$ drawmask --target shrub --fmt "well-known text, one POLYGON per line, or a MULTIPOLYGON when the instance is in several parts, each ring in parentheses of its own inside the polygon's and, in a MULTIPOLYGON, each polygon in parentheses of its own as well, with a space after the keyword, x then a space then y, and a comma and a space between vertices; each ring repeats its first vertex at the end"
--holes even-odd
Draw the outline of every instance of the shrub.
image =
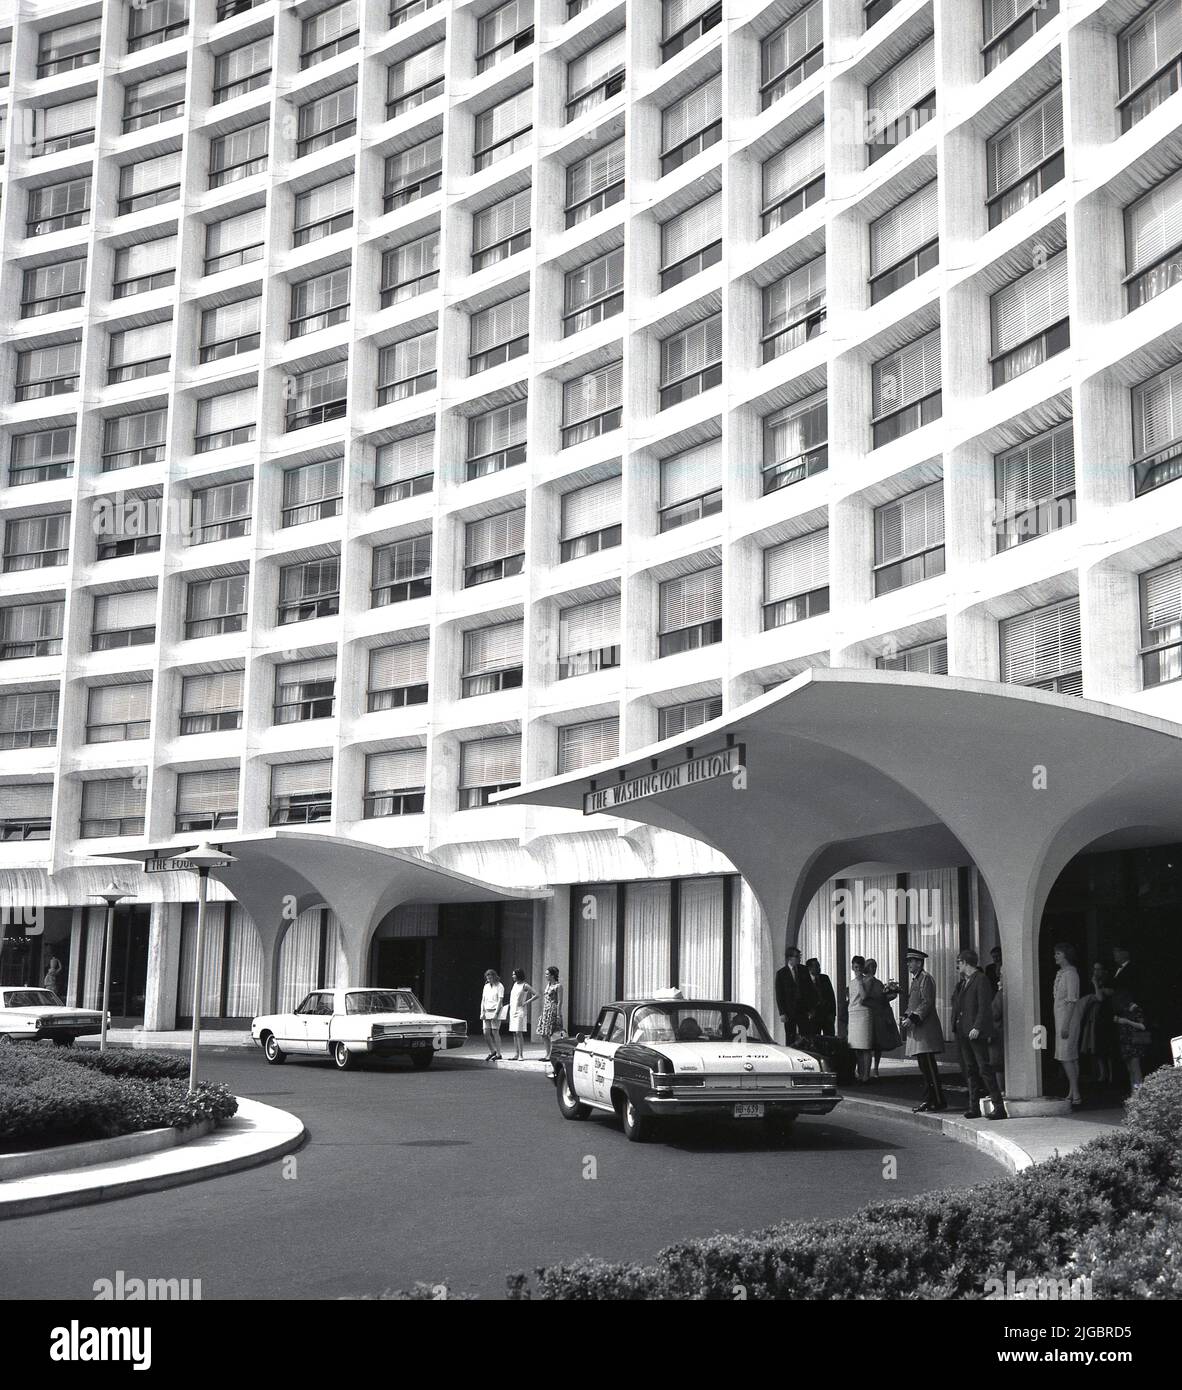
POLYGON ((62 1058, 97 1070, 108 1076, 152 1079, 159 1078, 187 1078, 189 1073, 189 1058, 187 1054, 120 1049, 103 1053, 90 1048, 62 1049, 62 1058))
POLYGON ((1182 1151, 1182 1068, 1167 1066, 1152 1072, 1126 1103, 1126 1125, 1134 1133, 1157 1136, 1174 1145, 1176 1150, 1182 1151))
POLYGON ((1072 1280, 1087 1276, 1091 1281, 1091 1298, 1099 1300, 1182 1299, 1182 1200, 1173 1198, 1166 1201, 1159 1210, 1134 1214, 1115 1230, 1089 1232, 1056 1277, 1072 1280))

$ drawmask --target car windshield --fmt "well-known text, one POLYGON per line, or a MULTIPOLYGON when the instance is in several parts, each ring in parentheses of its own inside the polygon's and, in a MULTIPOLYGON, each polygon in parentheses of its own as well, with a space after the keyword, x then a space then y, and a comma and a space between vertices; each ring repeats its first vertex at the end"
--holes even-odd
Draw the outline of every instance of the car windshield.
POLYGON ((423 1007, 416 997, 408 990, 369 990, 347 993, 346 998, 346 1014, 401 1013, 424 1013, 423 1007))
POLYGON ((760 1015, 749 1007, 735 1004, 701 1005, 690 1003, 645 1005, 635 1011, 633 1022, 633 1042, 742 1042, 748 1039, 766 1044, 770 1040, 760 1015))
POLYGON ((6 1005, 13 1008, 36 1007, 64 1007, 62 1001, 53 991, 46 989, 17 989, 4 991, 3 998, 6 1005))

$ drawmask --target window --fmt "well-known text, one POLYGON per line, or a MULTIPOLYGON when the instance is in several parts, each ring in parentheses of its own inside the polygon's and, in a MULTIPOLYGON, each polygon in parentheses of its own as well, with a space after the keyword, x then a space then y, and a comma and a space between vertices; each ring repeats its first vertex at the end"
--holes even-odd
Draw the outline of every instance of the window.
POLYGON ((215 579, 190 581, 187 588, 186 618, 184 635, 186 639, 196 639, 241 632, 246 628, 248 576, 245 572, 215 579))
POLYGON ((179 773, 177 777, 176 796, 175 829, 177 833, 200 832, 237 827, 238 820, 239 767, 232 767, 179 773))
POLYGON ((249 388, 200 399, 197 406, 195 452, 204 453, 253 441, 256 436, 256 424, 258 400, 256 387, 249 388))
POLYGON ((160 408, 134 414, 110 417, 104 423, 103 449, 101 459, 102 472, 110 472, 126 468, 163 462, 166 452, 167 428, 167 410, 160 408))
POLYGON ((4 527, 3 572, 8 573, 66 565, 68 558, 70 512, 63 512, 8 519, 4 527))
POLYGON ((995 463, 997 496, 1001 508, 996 525, 997 551, 1004 551, 1036 537, 1048 533, 1075 522, 1075 483, 1072 423, 1068 421, 997 456, 995 463))
POLYGON ((532 88, 526 88, 476 116, 474 136, 474 171, 479 172, 529 144, 532 130, 532 88))
POLYGON ((271 776, 270 825, 310 824, 330 819, 332 814, 332 761, 326 760, 281 764, 273 767, 271 776))
POLYGON ((885 594, 944 573, 945 565, 943 485, 942 480, 874 509, 874 582, 876 595, 885 594))
POLYGON ((661 54, 662 62, 667 61, 721 22, 722 7, 718 0, 663 0, 663 16, 661 54))
POLYGON ((36 77, 40 79, 97 64, 99 60, 101 25, 101 16, 97 16, 60 28, 42 31, 39 36, 36 77))
POLYGON ((224 305, 204 310, 202 314, 199 361, 204 364, 258 349, 260 342, 261 316, 261 295, 248 299, 236 300, 224 305))
POLYGON ((1175 561, 1140 576, 1141 658, 1144 689, 1179 679, 1182 675, 1182 561, 1175 561))
POLYGON ((722 193, 716 193, 665 222, 661 227, 661 261, 660 284, 662 291, 682 282, 719 261, 721 257, 722 235, 722 193))
POLYGON ((999 625, 1001 681, 1078 696, 1082 694, 1080 614, 1078 596, 1004 620, 999 625))
POLYGON ((660 409, 664 409, 697 395, 719 384, 722 378, 722 314, 715 314, 661 341, 660 409))
POLYGON ((722 713, 722 696, 715 696, 658 709, 658 739, 663 740, 681 735, 696 727, 720 717, 722 713))
POLYGON ((213 104, 218 104, 246 94, 268 84, 271 78, 271 39, 269 34, 215 57, 213 84, 213 104))
POLYGON ((468 587, 493 581, 521 573, 524 567, 525 507, 520 507, 467 523, 465 527, 464 586, 468 587))
POLYGON ((393 28, 405 23, 420 14, 435 6, 440 0, 402 0, 401 4, 397 3, 390 9, 390 27, 393 28))
POLYGON ((92 96, 53 106, 32 108, 33 126, 31 153, 36 158, 94 142, 96 98, 92 96))
POLYGON ((425 807, 426 748, 417 747, 369 754, 366 759, 366 787, 364 799, 364 817, 368 819, 390 816, 421 814, 425 807))
POLYGON ((718 74, 667 107, 662 113, 661 174, 667 174, 717 142, 721 137, 721 75, 718 74))
POLYGON ((92 528, 96 538, 95 559, 101 561, 160 551, 162 530, 162 499, 159 491, 149 495, 137 494, 116 498, 113 505, 108 498, 96 503, 92 511, 92 528))
POLYGON ((525 462, 527 450, 527 400, 521 399, 469 419, 466 467, 466 480, 473 480, 525 462))
POLYGON ((764 235, 785 224, 804 210, 823 199, 825 189, 825 132, 823 123, 814 127, 784 149, 771 156, 762 166, 762 195, 761 230, 764 235))
POLYGON ((354 180, 352 173, 296 195, 293 229, 293 244, 297 247, 307 245, 353 226, 354 180))
POLYGON ((766 109, 821 68, 823 60, 823 0, 814 0, 761 42, 761 108, 766 109))
POLYGON ((592 766, 616 757, 619 750, 619 718, 609 717, 558 727, 557 773, 561 774, 592 766))
POLYGON ((441 95, 444 89, 444 70, 445 42, 441 40, 389 67, 386 114, 388 118, 393 118, 428 102, 441 95))
POLYGON ((428 697, 428 673, 429 641, 424 639, 375 649, 370 653, 367 692, 367 711, 374 712, 424 703, 428 697))
POLYGON ((461 677, 461 698, 467 698, 521 687, 523 680, 523 622, 519 620, 484 628, 465 631, 463 635, 463 657, 461 677))
POLYGON ((428 533, 373 548, 371 586, 371 607, 377 607, 429 596, 431 591, 432 536, 428 533))
POLYGON ((383 209, 388 212, 434 193, 441 187, 442 155, 442 136, 436 135, 406 150, 386 157, 384 169, 383 209))
POLYGON ((269 126, 266 121, 212 139, 210 145, 209 188, 216 189, 265 171, 267 167, 269 126))
POLYGON ((947 652, 947 639, 917 645, 898 651, 896 655, 876 657, 876 669, 917 673, 946 675, 948 671, 947 652))
POLYGON ((343 455, 332 458, 287 469, 283 473, 282 527, 289 527, 339 515, 342 507, 342 478, 344 463, 343 455))
POLYGON ((4 807, 0 815, 0 842, 37 840, 47 840, 50 834, 53 791, 52 782, 41 783, 9 784, 5 786, 4 807))
POLYGON ((17 401, 34 400, 73 392, 78 389, 80 362, 80 337, 62 343, 18 352, 15 397, 17 401))
POLYGON ((622 359, 593 370, 564 383, 561 448, 568 448, 619 428, 622 418, 622 359))
POLYGON ((182 682, 179 733, 186 735, 241 729, 242 722, 244 671, 240 669, 222 671, 185 677, 182 682))
POLYGON ((626 31, 621 29, 567 64, 567 87, 566 120, 570 122, 592 110, 623 90, 625 79, 626 31))
POLYGON ((348 381, 348 365, 346 360, 299 373, 290 378, 290 392, 284 430, 289 432, 342 417, 346 413, 348 381))
POLYGON ((229 18, 247 12, 258 4, 263 3, 265 0, 218 0, 216 11, 216 18, 219 23, 229 18))
POLYGON ((469 741, 461 744, 459 803, 460 809, 470 809, 488 805, 493 795, 520 785, 520 735, 510 735, 469 741))
POLYGON ((59 695, 56 690, 20 692, 0 696, 0 750, 55 746, 56 742, 59 708, 59 695))
POLYGON ((1127 274, 1124 278, 1129 312, 1157 297, 1182 279, 1182 171, 1166 179, 1126 209, 1124 214, 1127 274))
POLYGON ((558 680, 568 679, 619 666, 621 653, 621 615, 619 594, 562 609, 559 616, 558 680))
POLYGON ((280 725, 332 717, 335 706, 335 657, 330 657, 278 664, 275 673, 274 723, 280 725))
POLYGON ((622 137, 568 166, 566 180, 565 225, 569 228, 585 221, 623 199, 625 187, 624 173, 625 161, 625 142, 622 137))
POLYGON ((24 271, 21 300, 21 318, 35 317, 80 307, 84 298, 87 262, 84 258, 39 266, 24 271))
POLYGON ((762 361, 766 363, 819 336, 825 325, 826 259, 823 255, 792 271, 763 290, 762 361))
POLYGON ((391 249, 383 254, 380 293, 380 304, 383 308, 438 288, 440 232, 436 229, 414 240, 391 249))
POLYGON ((355 47, 359 37, 359 8, 357 0, 345 0, 345 2, 320 11, 302 21, 300 68, 305 69, 355 47))
POLYGON ((528 350, 529 336, 529 291, 470 315, 469 375, 471 375, 519 357, 528 350))
POLYGON ((1132 392, 1134 483, 1137 496, 1182 477, 1182 367, 1174 367, 1138 385, 1132 392))
POLYGON ((90 212, 91 178, 87 175, 61 183, 30 189, 27 209, 26 234, 31 237, 88 224, 90 212))
POLYGON ((1062 91, 1057 87, 986 141, 988 225, 993 228, 1029 204, 1064 178, 1062 91))
POLYGON ((265 208, 259 207, 210 224, 206 231, 204 269, 206 276, 262 259, 264 242, 265 208))
POLYGON ((9 87, 11 79, 12 41, 11 38, 0 41, 0 89, 9 87))
POLYGON ((339 611, 340 567, 339 555, 320 560, 311 560, 282 567, 280 571, 280 589, 277 622, 283 625, 336 615, 339 611))
POLYGON ((719 643, 722 639, 722 567, 716 564, 689 574, 665 581, 659 585, 659 624, 658 655, 662 658, 719 643))
POLYGON ((350 307, 350 267, 345 267, 292 285, 289 325, 289 339, 297 338, 347 321, 350 307))
POLYGON ((117 299, 172 286, 175 281, 177 258, 177 237, 173 234, 118 249, 115 254, 112 296, 117 299))
POLYGON ((931 119, 935 111, 935 75, 934 40, 929 38, 867 87, 867 136, 868 159, 871 164, 893 149, 931 119))
POLYGON ((0 660, 8 660, 60 655, 63 626, 64 601, 49 602, 0 607, 0 660))
POLYGON ((936 265, 939 259, 937 182, 933 180, 870 224, 871 303, 877 303, 936 265))
POLYGON ((764 587, 763 628, 767 631, 829 612, 829 533, 826 527, 764 550, 764 587))
POLYGON ((827 399, 822 393, 783 408, 765 417, 763 422, 764 458, 762 469, 762 491, 764 495, 801 481, 827 468, 827 399))
POLYGON ((983 55, 985 73, 991 72, 1049 22, 1059 11, 1059 0, 983 0, 985 46, 983 55))
POLYGON ((718 513, 722 508, 722 448, 720 438, 660 461, 660 477, 659 531, 663 533, 718 513))
POLYGON ((156 606, 157 590, 153 587, 95 596, 93 608, 91 650, 96 651, 119 649, 127 647, 152 644, 155 640, 156 606))
POLYGON ((352 137, 356 131, 356 109, 357 87, 355 83, 299 107, 298 118, 296 156, 302 157, 352 137))
POLYGON ((378 375, 379 379, 378 404, 382 405, 434 390, 437 382, 436 362, 437 332, 433 329, 414 337, 403 340, 381 350, 379 354, 378 375))
POLYGON ((8 481, 10 486, 18 486, 69 477, 73 470, 75 447, 75 426, 69 425, 13 436, 8 481))
POLYGON ((940 418, 942 410, 940 354, 940 336, 938 328, 872 365, 872 447, 877 448, 940 418))
POLYGON ((86 781, 82 785, 79 838, 93 838, 143 835, 145 827, 146 779, 142 773, 137 776, 86 781))
POLYGON ((122 383, 166 372, 171 359, 172 325, 170 318, 136 328, 130 328, 110 333, 107 384, 122 383))
POLYGON ((180 192, 181 152, 175 151, 121 167, 117 211, 120 216, 178 200, 180 192))
POLYGON ((376 449, 374 506, 379 506, 431 491, 433 487, 434 467, 434 430, 424 432, 383 444, 376 449))
POLYGON ((91 687, 88 694, 85 740, 87 744, 148 739, 150 730, 152 685, 150 681, 135 682, 91 687))
POLYGON ((621 544, 622 530, 622 478, 618 474, 563 494, 561 504, 560 563, 578 559, 621 544))
POLYGON ((476 213, 473 218, 472 270, 477 272, 529 247, 531 240, 531 190, 527 188, 476 213))
POLYGON ((250 478, 193 490, 192 528, 188 543, 196 545, 243 537, 250 534, 252 484, 250 478))
POLYGON ((479 75, 532 45, 534 39, 533 20, 533 0, 509 0, 478 20, 476 50, 476 71, 479 75))
POLYGON ((1119 107, 1122 131, 1128 131, 1177 91, 1182 83, 1182 0, 1159 0, 1127 27, 1118 37, 1119 107))
POLYGON ((183 115, 185 102, 186 70, 182 67, 128 84, 125 90, 122 126, 125 133, 154 126, 183 115))
POLYGON ((1066 251, 1061 251, 994 294, 990 301, 993 349, 991 358, 993 385, 998 386, 1021 375, 1066 349, 1071 338, 1068 314, 1068 280, 1066 251))
POLYGON ((143 5, 128 6, 128 52, 134 52, 167 41, 184 33, 188 26, 188 13, 187 0, 147 0, 143 5))

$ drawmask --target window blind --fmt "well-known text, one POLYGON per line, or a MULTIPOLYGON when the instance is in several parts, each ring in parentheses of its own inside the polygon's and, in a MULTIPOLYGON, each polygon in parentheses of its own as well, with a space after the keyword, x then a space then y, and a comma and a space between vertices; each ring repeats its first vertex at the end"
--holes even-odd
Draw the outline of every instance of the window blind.
POLYGON ((199 436, 236 429, 255 422, 257 411, 257 389, 252 387, 203 399, 198 402, 196 431, 199 436))
MULTIPOLYGON (((357 83, 354 83, 310 102, 298 109, 298 137, 300 141, 308 140, 347 124, 356 118, 357 83)), ((240 154, 241 159, 261 156, 266 153, 265 130, 263 126, 264 136, 261 142, 256 138, 253 144, 261 146, 254 149, 250 155, 240 154)))
POLYGON ((143 816, 146 800, 146 786, 139 779, 128 777, 124 778, 109 778, 87 781, 82 784, 81 815, 82 820, 117 820, 143 816))
POLYGON ((881 564, 919 553, 944 541, 944 516, 943 483, 938 482, 876 508, 874 512, 875 540, 875 563, 881 564))
POLYGON ((567 66, 568 100, 572 100, 603 83, 611 76, 624 69, 626 50, 626 31, 621 29, 586 52, 571 60, 567 66))
POLYGON ((478 253, 492 246, 530 230, 531 190, 527 188, 476 213, 473 218, 473 252, 478 253))
POLYGON ((620 475, 614 476, 564 494, 561 501, 561 540, 568 540, 620 524, 622 519, 622 479, 620 475))
POLYGON ((268 35, 221 55, 216 59, 214 87, 228 86, 270 69, 271 63, 270 51, 271 41, 268 35))
POLYGON ((465 677, 478 675, 523 665, 523 622, 519 620, 464 632, 462 673, 465 677))
POLYGON ((1050 500, 1074 489, 1073 427, 1070 421, 1060 426, 1037 436, 998 456, 997 463, 999 493, 1006 516, 1011 516, 1037 503, 1050 500))
POLYGON ((186 613, 189 620, 201 620, 240 614, 246 611, 247 574, 239 574, 209 580, 193 581, 188 584, 186 613))
POLYGON ((672 506, 722 487, 722 446, 720 438, 661 461, 660 476, 660 503, 663 508, 672 506))
POLYGON ((428 577, 431 573, 432 553, 432 538, 430 533, 375 547, 373 554, 373 583, 375 587, 428 577))
POLYGON ((437 229, 426 235, 391 249, 383 254, 382 277, 383 288, 388 288, 421 278, 437 271, 439 267, 440 234, 437 229))
POLYGON ((662 634, 721 618, 722 614, 722 570, 719 564, 663 582, 659 590, 659 627, 662 634))
POLYGON ((310 504, 328 498, 340 497, 342 485, 343 457, 337 457, 285 470, 283 476, 283 507, 290 508, 310 504))
POLYGON ((475 137, 475 148, 477 152, 485 151, 516 134, 521 133, 530 126, 532 117, 532 88, 526 88, 476 116, 475 137))
POLYGON ((621 290, 623 286, 624 251, 622 247, 608 252, 566 274, 565 281, 565 312, 569 314, 621 290))
POLYGON ((173 235, 135 244, 122 249, 117 254, 115 280, 130 280, 148 276, 162 271, 175 269, 177 262, 177 237, 173 235))
POLYGON ((135 197, 180 183, 180 152, 174 152, 123 166, 120 172, 120 197, 125 199, 135 197))
POLYGON ((425 333, 403 340, 381 350, 379 358, 379 384, 388 385, 407 380, 435 369, 437 330, 430 330, 425 333))
MULTIPOLYGON (((721 193, 717 193, 691 207, 663 224, 661 228, 662 244, 662 266, 670 266, 722 239, 722 208, 721 193)), ((622 285, 623 254, 620 250, 620 282, 622 285)))
POLYGON ((570 426, 620 406, 622 398, 622 360, 609 364, 564 383, 563 396, 563 425, 570 426))
POLYGON ((573 606, 562 610, 559 616, 559 656, 563 658, 597 650, 619 644, 621 633, 621 602, 619 594, 573 606))
POLYGON ((903 650, 894 657, 880 657, 876 659, 877 669, 892 670, 928 674, 947 674, 947 640, 939 640, 934 642, 903 650))
POLYGON ((368 690, 373 691, 400 688, 427 683, 428 676, 429 640, 425 639, 374 649, 370 655, 368 690))
POLYGON ((934 40, 929 38, 867 87, 868 138, 872 141, 896 120, 935 89, 935 71, 934 40))
POLYGON ((1010 618, 999 624, 1001 648, 1001 679, 1006 683, 1030 684, 1081 670, 1080 611, 1078 597, 1072 597, 1055 604, 1010 618))
POLYGON ((34 108, 34 140, 46 141, 66 137, 77 132, 95 128, 96 97, 89 97, 84 99, 43 108, 34 108))
POLYGON ((414 93, 444 76, 445 41, 440 41, 409 56, 405 59, 392 65, 389 70, 388 98, 392 101, 408 93, 414 93))
POLYGON ((53 784, 45 783, 7 784, 4 788, 3 808, 0 812, 0 819, 12 821, 50 820, 52 808, 53 784))
POLYGON ((205 256, 211 260, 262 242, 264 237, 265 208, 257 208, 211 224, 207 227, 205 256))
POLYGON ((1134 455, 1139 458, 1158 451, 1182 436, 1182 364, 1156 376, 1134 388, 1132 393, 1134 444, 1134 455))
POLYGON ((0 639, 12 643, 61 638, 62 632, 64 605, 63 601, 53 601, 48 603, 0 606, 0 639))
POLYGON ((66 548, 68 541, 69 512, 6 520, 4 531, 4 556, 11 557, 42 551, 53 551, 66 548))
POLYGON ((478 27, 477 54, 486 54, 513 38, 533 22, 533 0, 510 0, 479 19, 478 27))
POLYGON ((113 417, 106 420, 104 427, 104 452, 109 454, 154 446, 165 443, 167 410, 161 409, 132 415, 113 417))
POLYGON ((118 365, 136 363, 169 356, 172 336, 172 322, 170 319, 110 334, 110 365, 118 365))
POLYGON ((527 400, 519 400, 470 419, 468 430, 468 458, 473 459, 512 448, 526 441, 527 400))
POLYGON ((521 553, 524 549, 525 509, 523 507, 467 523, 465 534, 465 564, 469 566, 488 563, 521 553))
POLYGON ((520 782, 520 739, 519 734, 468 741, 461 745, 461 787, 472 788, 520 782))
POLYGON ((22 300, 27 303, 81 292, 85 291, 87 262, 83 259, 63 261, 28 269, 23 273, 22 300))
POLYGON ((296 763, 277 764, 272 767, 271 789, 273 801, 285 797, 313 795, 326 795, 331 791, 332 763, 330 759, 296 763))
POLYGON ((339 556, 327 559, 307 561, 282 568, 280 572, 280 597, 282 602, 293 602, 339 592, 339 556))
MULTIPOLYGON (((129 84, 126 89, 124 104, 124 122, 170 107, 182 105, 185 97, 186 83, 186 72, 184 68, 178 68, 129 84)), ((267 67, 267 58, 258 65, 267 67)))
POLYGON ((366 792, 402 791, 424 789, 426 784, 426 748, 410 748, 369 754, 366 761, 366 792))
POLYGON ((407 149, 388 156, 385 165, 385 190, 388 194, 404 186, 441 169, 442 136, 435 135, 407 149))
POLYGON ((31 692, 21 692, 0 696, 0 734, 9 734, 56 729, 58 719, 59 695, 57 691, 35 691, 31 692))
MULTIPOLYGON (((328 220, 341 213, 352 210, 355 200, 353 175, 349 174, 317 186, 297 195, 295 202, 294 227, 298 229, 328 220)), ((262 210, 258 210, 260 236, 262 210)))
POLYGON ((295 378, 296 388, 292 403, 296 410, 303 410, 344 399, 348 381, 348 364, 346 360, 298 374, 295 378))
POLYGON ((301 38, 301 50, 307 53, 326 46, 339 38, 352 33, 358 29, 358 6, 355 0, 345 0, 345 3, 339 4, 303 20, 301 38))
POLYGON ((764 422, 765 464, 778 463, 797 457, 827 442, 827 401, 824 393, 789 406, 766 417, 764 422))
POLYGON ((877 274, 899 263, 923 246, 935 239, 938 233, 938 213, 937 182, 933 180, 870 224, 871 274, 877 274))
POLYGON ((874 364, 872 371, 873 412, 876 417, 902 408, 940 390, 940 330, 935 330, 874 364))
POLYGON ((94 600, 93 632, 115 631, 150 626, 155 624, 157 591, 154 587, 106 595, 97 595, 94 600))
POLYGON ((375 486, 379 487, 433 473, 435 432, 427 431, 416 435, 383 444, 376 450, 375 486))
POLYGON ((291 311, 293 320, 349 305, 350 267, 344 267, 293 285, 291 311))
POLYGON ((762 80, 765 84, 784 73, 823 42, 823 6, 820 0, 813 0, 812 4, 797 13, 777 30, 762 41, 762 80))
POLYGON ((74 459, 75 443, 75 426, 63 427, 12 436, 12 462, 14 469, 49 465, 57 463, 72 464, 74 459))
POLYGON ((721 716, 722 712, 722 702, 721 695, 661 708, 658 712, 659 718, 659 737, 663 739, 677 736, 721 716))
POLYGON ((826 527, 764 550, 765 585, 764 603, 772 603, 791 598, 826 586, 829 581, 829 533, 826 527))
POLYGON ((181 714, 206 713, 217 713, 241 710, 243 706, 244 670, 239 669, 185 677, 182 684, 181 714))
POLYGON ((471 315, 471 353, 476 354, 510 342, 529 333, 529 292, 527 291, 471 315))
POLYGON ((811 309, 823 303, 826 289, 826 259, 823 255, 794 270, 780 280, 766 287, 763 297, 765 334, 774 334, 800 319, 811 309))
POLYGON ((600 148, 569 166, 567 172, 567 206, 586 201, 624 179, 625 157, 625 145, 622 137, 600 148))
POLYGON ((1143 623, 1146 635, 1182 625, 1182 561, 1177 561, 1141 576, 1143 623))
POLYGON ((1120 36, 1119 46, 1120 89, 1122 96, 1144 83, 1172 58, 1182 51, 1182 2, 1178 0, 1159 0, 1120 36))
POLYGON ((678 381, 721 361, 722 353, 722 320, 720 313, 693 324, 661 342, 661 386, 678 381))
POLYGON ((1161 183, 1125 210, 1126 268, 1130 275, 1139 273, 1182 245, 1182 170, 1161 183))
POLYGON ((1043 265, 1028 272, 995 293, 991 299, 991 311, 994 351, 1003 354, 1068 316, 1068 280, 1066 251, 1060 251, 1043 265))
POLYGON ((1029 108, 986 142, 988 193, 991 198, 1026 176, 1063 145, 1062 90, 1056 88, 1029 108))
POLYGON ((702 85, 674 102, 662 111, 662 152, 671 151, 721 118, 721 74, 717 74, 702 85))
POLYGON ((206 346, 259 333, 261 325, 261 295, 205 310, 202 316, 201 343, 206 346))
POLYGON ((242 481, 220 484, 194 491, 193 496, 195 525, 199 527, 250 516, 252 482, 248 479, 242 481))
POLYGON ((235 810, 238 804, 239 784, 239 767, 230 767, 181 773, 177 777, 176 815, 181 816, 203 815, 235 810))
MULTIPOLYGON (((229 133, 211 141, 211 172, 216 172, 263 157, 267 154, 268 142, 268 125, 263 122, 229 133)), ((300 109, 300 133, 303 134, 304 117, 308 107, 300 109)), ((323 98, 323 102, 332 101, 338 94, 330 98, 323 98)), ((323 103, 313 103, 314 107, 323 103)))
POLYGON ((619 749, 619 719, 610 717, 559 727, 558 732, 558 774, 600 763, 616 757, 619 749))
POLYGON ((277 704, 307 698, 301 694, 303 688, 312 685, 326 685, 331 686, 335 684, 336 663, 335 658, 330 656, 280 664, 275 669, 276 697, 277 704))

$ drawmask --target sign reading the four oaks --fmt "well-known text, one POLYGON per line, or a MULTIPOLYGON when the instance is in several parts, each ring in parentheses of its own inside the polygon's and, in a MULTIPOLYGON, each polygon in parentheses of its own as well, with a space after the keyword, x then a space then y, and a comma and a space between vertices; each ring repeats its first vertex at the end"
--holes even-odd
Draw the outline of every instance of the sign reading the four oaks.
POLYGON ((182 858, 154 858, 145 860, 143 864, 144 871, 150 873, 158 873, 176 871, 195 871, 197 867, 190 859, 182 858))
POLYGON ((655 770, 611 785, 586 792, 583 798, 583 814, 588 815, 609 810, 656 795, 736 773, 745 765, 745 744, 738 743, 722 749, 691 758, 669 767, 655 770))

